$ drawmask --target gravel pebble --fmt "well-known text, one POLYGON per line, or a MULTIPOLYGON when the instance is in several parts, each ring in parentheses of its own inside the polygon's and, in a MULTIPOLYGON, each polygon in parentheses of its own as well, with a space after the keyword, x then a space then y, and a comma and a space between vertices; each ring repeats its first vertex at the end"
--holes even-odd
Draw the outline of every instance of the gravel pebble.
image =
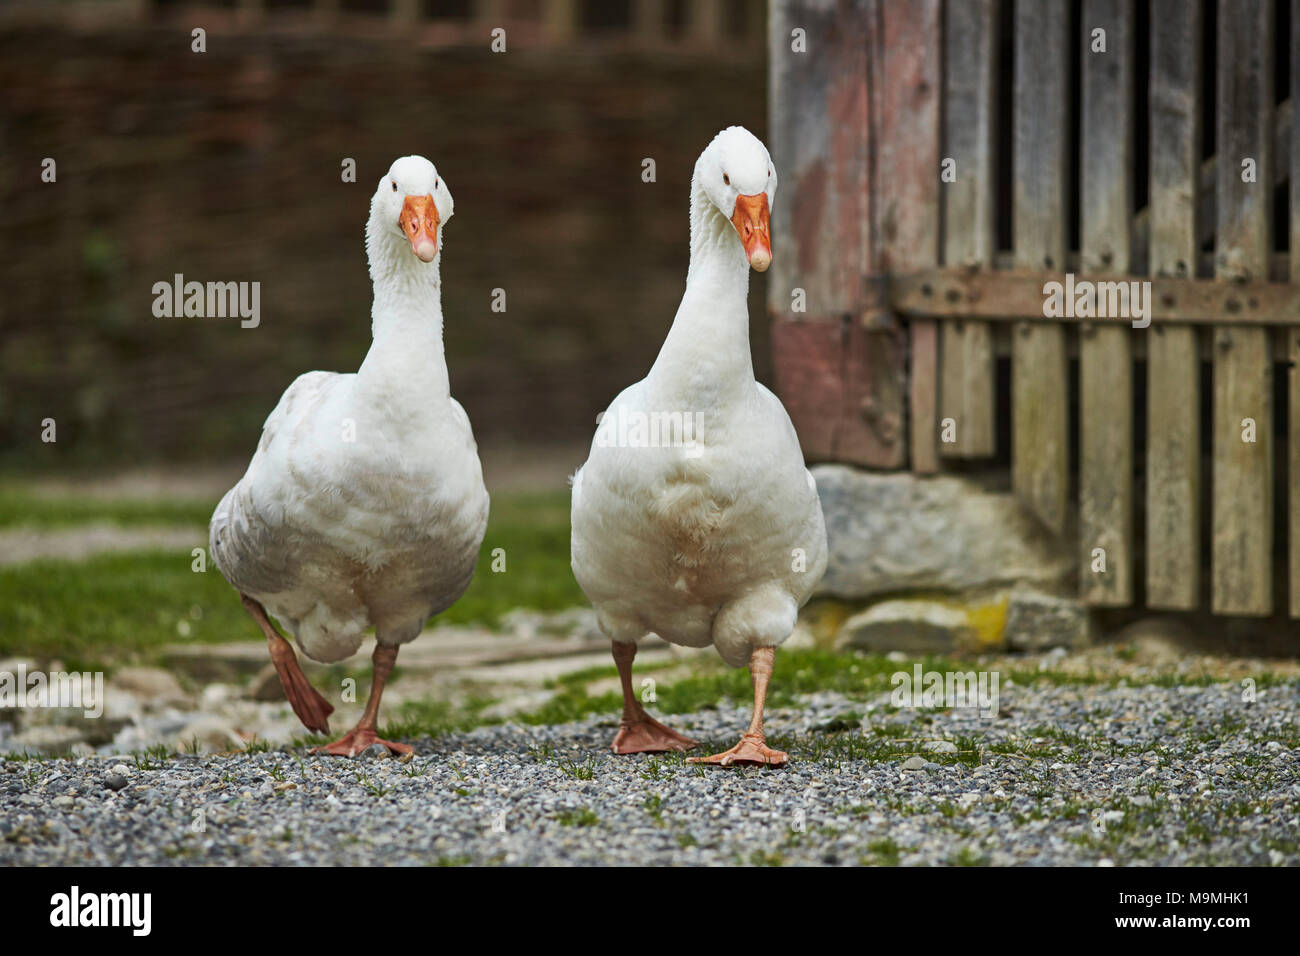
MULTIPOLYGON (((619 757, 608 752, 618 715, 601 715, 558 726, 499 725, 418 741, 413 760, 314 757, 301 751, 179 756, 134 765, 120 756, 16 761, 5 764, 0 791, 0 865, 620 864, 625 865, 782 864, 1201 865, 1300 865, 1300 770, 1295 759, 1297 686, 1264 687, 1248 705, 1233 684, 1173 687, 1044 685, 1003 687, 1005 712, 992 720, 970 709, 896 711, 885 694, 865 702, 823 692, 768 712, 769 742, 792 755, 785 768, 716 768, 685 764, 680 755, 619 757), (924 747, 937 739, 962 742, 951 750, 924 747)), ((720 750, 733 744, 749 719, 745 705, 724 704, 664 721, 720 750)))

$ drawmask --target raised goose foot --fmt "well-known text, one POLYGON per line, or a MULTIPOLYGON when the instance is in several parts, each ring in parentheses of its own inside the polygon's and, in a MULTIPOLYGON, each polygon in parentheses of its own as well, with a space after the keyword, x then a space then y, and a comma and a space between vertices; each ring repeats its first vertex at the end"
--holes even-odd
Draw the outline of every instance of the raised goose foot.
POLYGON ((335 708, 312 686, 299 666, 293 652, 286 646, 288 652, 287 663, 278 655, 273 655, 273 661, 288 700, 294 712, 306 728, 315 732, 329 734, 328 718, 335 708))
POLYGON ((688 758, 689 763, 713 764, 725 766, 733 764, 784 766, 788 761, 788 753, 768 748, 762 735, 746 733, 735 747, 721 753, 703 757, 688 758))
POLYGON ((242 595, 242 603, 264 632, 267 639, 270 656, 286 696, 294 712, 306 728, 318 733, 329 734, 328 718, 335 708, 310 684, 302 670, 292 646, 275 629, 261 604, 248 596, 242 595))
POLYGON ((633 722, 624 721, 612 745, 613 752, 617 754, 648 753, 688 750, 698 746, 698 742, 674 731, 670 728, 646 716, 633 722))
POLYGON ((309 753, 322 753, 335 756, 353 757, 375 744, 383 745, 392 755, 400 758, 414 753, 413 748, 403 743, 390 741, 380 738, 373 729, 357 727, 333 743, 312 748, 309 753))

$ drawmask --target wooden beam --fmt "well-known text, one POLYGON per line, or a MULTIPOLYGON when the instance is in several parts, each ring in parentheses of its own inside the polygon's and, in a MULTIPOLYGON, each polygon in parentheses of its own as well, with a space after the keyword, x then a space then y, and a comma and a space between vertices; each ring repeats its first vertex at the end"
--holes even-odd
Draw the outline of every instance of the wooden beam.
MULTIPOLYGON (((1125 606, 1132 603, 1133 417, 1131 329, 1111 323, 1085 323, 1079 344, 1080 369, 1079 562, 1080 597, 1090 605, 1125 606)), ((1133 0, 1084 0, 1082 9, 1081 256, 1084 272, 1111 271, 1125 273, 1131 268, 1130 227, 1133 206, 1132 91, 1135 51, 1135 24, 1133 0), (1104 29, 1104 47, 1097 49, 1093 33, 1104 29)))
POLYGON ((886 294, 890 310, 906 316, 928 316, 953 319, 1062 324, 1092 321, 1130 325, 1128 318, 1104 317, 1069 314, 1050 316, 1044 312, 1048 283, 1060 284, 1062 297, 1077 303, 1082 283, 1107 284, 1099 290, 1098 300, 1104 299, 1111 310, 1111 284, 1126 286, 1125 297, 1133 284, 1148 285, 1151 324, 1220 324, 1233 326, 1294 325, 1300 321, 1300 285, 1252 279, 1185 279, 1114 274, 1069 274, 1055 271, 938 269, 889 277, 886 294))
MULTIPOLYGON (((1187 325, 1154 323, 1147 338, 1148 352, 1146 502, 1146 603, 1148 607, 1189 610, 1199 606, 1201 542, 1200 363, 1196 329, 1187 325)), ((1153 0, 1151 15, 1150 156, 1151 274, 1158 277, 1190 278, 1196 274, 1198 243, 1197 223, 1201 145, 1200 103, 1201 77, 1201 12, 1199 0, 1153 0)))
MULTIPOLYGON (((952 182, 941 182, 943 248, 942 261, 946 266, 983 267, 991 265, 996 249, 996 100, 999 0, 948 0, 944 30, 944 59, 943 160, 954 162, 952 182)), ((953 442, 940 442, 941 454, 965 458, 992 456, 996 451, 995 369, 989 324, 978 321, 961 321, 940 326, 940 419, 952 419, 956 428, 953 442)))
MULTIPOLYGON (((1212 611, 1222 614, 1268 615, 1272 610, 1273 477, 1272 472, 1272 360, 1267 329, 1218 327, 1214 330, 1212 611)), ((1269 0, 1240 0, 1217 7, 1217 207, 1216 276, 1228 278, 1266 278, 1271 242, 1273 67, 1273 3, 1269 0), (1250 163, 1254 166, 1254 180, 1247 175, 1250 163)))

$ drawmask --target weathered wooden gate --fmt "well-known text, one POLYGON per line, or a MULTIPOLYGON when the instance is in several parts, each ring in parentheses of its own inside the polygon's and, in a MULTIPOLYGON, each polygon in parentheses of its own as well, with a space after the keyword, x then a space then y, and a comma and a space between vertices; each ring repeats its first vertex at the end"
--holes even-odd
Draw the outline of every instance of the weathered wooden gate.
POLYGON ((770 287, 777 385, 811 458, 927 473, 1009 453, 1013 488, 1048 528, 1078 536, 1081 596, 1089 603, 1266 615, 1282 605, 1289 562, 1289 614, 1300 617, 1300 218, 1300 124, 1290 120, 1300 96, 1300 0, 867 0, 773 0, 770 22, 772 146, 786 193, 774 219, 777 250, 770 287), (1150 282, 1148 326, 1067 302, 1067 316, 1044 314, 1049 282, 1116 293, 1099 282, 1150 282), (998 386, 1009 376, 1009 422, 998 422, 998 386), (998 447, 999 426, 1010 434, 1009 449, 998 447))

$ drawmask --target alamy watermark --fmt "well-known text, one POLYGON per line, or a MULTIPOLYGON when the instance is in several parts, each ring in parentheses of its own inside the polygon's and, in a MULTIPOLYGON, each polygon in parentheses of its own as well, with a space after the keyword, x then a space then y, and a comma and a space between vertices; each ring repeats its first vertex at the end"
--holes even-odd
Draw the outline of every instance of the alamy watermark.
POLYGON ((702 456, 703 413, 686 411, 661 411, 647 412, 628 409, 620 404, 614 414, 603 414, 597 417, 598 427, 594 443, 599 447, 642 448, 683 448, 688 459, 702 456))
POLYGON ((1073 273, 1066 273, 1065 282, 1050 281, 1044 284, 1042 291, 1044 296, 1043 315, 1048 318, 1066 318, 1089 319, 1120 318, 1129 319, 1133 328, 1147 328, 1151 321, 1151 282, 1143 280, 1092 281, 1086 280, 1076 281, 1073 273))
POLYGON ((241 328, 256 328, 260 323, 260 281, 201 282, 185 280, 183 274, 174 274, 173 282, 159 281, 152 286, 154 298, 153 315, 160 318, 194 317, 199 318, 216 318, 239 317, 241 328))
POLYGON ((28 672, 25 665, 20 663, 15 672, 0 670, 0 709, 19 708, 80 708, 87 719, 96 719, 102 715, 104 676, 102 672, 53 672, 48 675, 39 671, 28 672))
POLYGON ((51 926, 61 928, 94 927, 114 927, 129 928, 136 937, 149 936, 151 931, 152 894, 147 892, 98 893, 81 891, 79 885, 72 885, 68 893, 56 893, 50 897, 51 910, 49 920, 51 926))
POLYGON ((999 713, 999 692, 1000 676, 998 672, 953 672, 925 671, 919 662, 914 665, 912 672, 900 671, 891 675, 891 704, 900 708, 979 708, 981 717, 994 718, 999 713))

